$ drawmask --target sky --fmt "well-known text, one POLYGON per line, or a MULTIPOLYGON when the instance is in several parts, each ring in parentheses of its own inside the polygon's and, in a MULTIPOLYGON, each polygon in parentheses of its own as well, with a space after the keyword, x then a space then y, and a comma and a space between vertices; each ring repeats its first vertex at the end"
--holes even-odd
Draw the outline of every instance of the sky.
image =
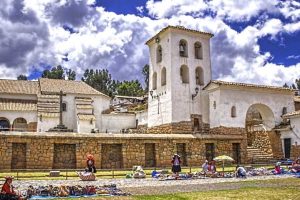
POLYGON ((300 0, 288 0, 284 1, 274 0, 166 0, 159 1, 155 0, 1 0, 0 15, 0 78, 14 79, 21 74, 27 75, 31 79, 37 79, 44 69, 49 69, 53 66, 61 65, 65 68, 74 70, 79 80, 86 68, 101 69, 107 68, 114 79, 122 80, 143 79, 141 71, 144 65, 149 63, 149 52, 145 42, 163 28, 169 25, 180 25, 188 28, 212 33, 211 46, 212 78, 220 80, 281 86, 285 83, 292 84, 296 78, 300 78, 300 0))

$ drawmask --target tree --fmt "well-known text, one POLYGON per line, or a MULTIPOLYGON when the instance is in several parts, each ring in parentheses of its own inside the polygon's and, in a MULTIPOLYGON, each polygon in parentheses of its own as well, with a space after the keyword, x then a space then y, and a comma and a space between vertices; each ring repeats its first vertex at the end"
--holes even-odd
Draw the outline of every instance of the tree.
POLYGON ((76 75, 75 71, 74 71, 70 69, 68 69, 67 71, 66 69, 65 75, 66 73, 65 78, 67 78, 67 80, 75 80, 76 79, 76 75))
POLYGON ((297 89, 300 90, 300 78, 298 79, 296 79, 295 82, 297 86, 297 89))
POLYGON ((107 95, 112 96, 113 96, 114 92, 115 92, 114 89, 116 82, 112 80, 111 75, 108 71, 107 69, 99 69, 101 70, 96 69, 95 71, 92 69, 86 69, 83 75, 82 80, 83 81, 95 89, 107 95))
POLYGON ((143 68, 142 73, 144 77, 145 85, 145 92, 147 93, 149 89, 149 66, 147 63, 143 68))
POLYGON ((130 81, 124 81, 119 84, 117 88, 117 93, 118 95, 131 96, 140 96, 144 94, 143 88, 138 80, 132 80, 130 81))
POLYGON ((286 82, 283 86, 283 87, 288 88, 290 87, 288 86, 286 82))
POLYGON ((54 67, 50 70, 44 70, 42 74, 43 79, 44 78, 55 79, 63 79, 65 78, 64 73, 64 71, 61 65, 56 66, 58 67, 54 67))
POLYGON ((17 79, 18 80, 28 80, 28 77, 25 75, 22 74, 18 76, 17 79))

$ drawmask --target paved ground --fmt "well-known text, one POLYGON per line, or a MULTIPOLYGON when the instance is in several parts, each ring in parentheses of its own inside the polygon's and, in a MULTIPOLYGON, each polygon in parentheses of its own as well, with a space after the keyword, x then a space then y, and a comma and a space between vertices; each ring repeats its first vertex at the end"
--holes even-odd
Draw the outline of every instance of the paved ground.
MULTIPOLYGON (((278 179, 279 184, 281 179, 292 177, 292 175, 270 175, 268 176, 260 176, 248 177, 247 179, 227 178, 207 178, 203 179, 183 180, 175 180, 161 181, 157 179, 148 178, 146 179, 99 179, 95 181, 57 180, 46 181, 42 180, 14 180, 13 185, 18 189, 24 189, 31 185, 35 186, 46 185, 62 185, 60 184, 69 185, 92 185, 101 186, 111 184, 116 184, 118 188, 122 189, 125 192, 129 192, 134 195, 147 194, 164 194, 176 192, 180 192, 201 191, 207 190, 236 189, 240 188, 239 184, 241 181, 258 180, 278 179)), ((249 183, 249 186, 253 185, 253 183, 249 183)), ((245 187, 246 182, 242 187, 245 187)))

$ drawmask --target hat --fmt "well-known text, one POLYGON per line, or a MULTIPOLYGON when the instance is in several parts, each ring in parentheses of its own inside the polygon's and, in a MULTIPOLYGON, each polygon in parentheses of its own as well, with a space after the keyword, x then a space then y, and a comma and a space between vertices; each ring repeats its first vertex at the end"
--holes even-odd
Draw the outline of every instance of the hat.
POLYGON ((7 180, 11 180, 15 178, 12 176, 6 176, 5 179, 7 180))

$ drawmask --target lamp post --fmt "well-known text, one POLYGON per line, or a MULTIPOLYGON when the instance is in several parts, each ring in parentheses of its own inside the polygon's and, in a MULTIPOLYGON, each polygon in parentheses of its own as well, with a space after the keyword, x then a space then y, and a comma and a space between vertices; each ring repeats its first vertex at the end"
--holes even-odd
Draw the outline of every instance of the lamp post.
POLYGON ((159 114, 159 102, 160 98, 159 100, 159 95, 153 95, 153 89, 152 91, 151 89, 150 94, 152 98, 157 98, 158 100, 157 105, 158 109, 158 113, 156 114, 159 114))
POLYGON ((192 94, 192 100, 194 100, 194 99, 197 95, 199 92, 199 88, 197 86, 195 89, 195 94, 192 94))

